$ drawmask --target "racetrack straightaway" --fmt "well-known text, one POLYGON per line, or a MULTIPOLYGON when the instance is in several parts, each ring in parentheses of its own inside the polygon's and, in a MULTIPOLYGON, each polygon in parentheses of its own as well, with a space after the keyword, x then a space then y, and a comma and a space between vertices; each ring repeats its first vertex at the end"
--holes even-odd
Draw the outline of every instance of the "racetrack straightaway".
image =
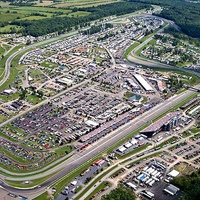
MULTIPOLYGON (((88 161, 93 158, 101 152, 112 146, 114 144, 119 141, 132 132, 142 126, 146 124, 156 117, 167 111, 178 103, 182 101, 194 93, 193 91, 187 91, 180 94, 156 106, 150 110, 138 117, 116 130, 111 133, 101 140, 88 147, 83 153, 77 153, 67 160, 48 171, 44 172, 43 175, 47 175, 50 173, 55 172, 61 170, 60 172, 52 177, 48 180, 41 184, 39 188, 26 189, 26 190, 17 189, 7 186, 3 181, 1 184, 3 187, 14 193, 23 195, 28 196, 32 195, 39 194, 45 191, 47 187, 67 174, 71 172, 76 168, 80 166, 88 161)), ((27 178, 16 178, 13 180, 25 181, 27 178)), ((39 178, 42 176, 40 174, 34 175, 34 179, 39 178)))

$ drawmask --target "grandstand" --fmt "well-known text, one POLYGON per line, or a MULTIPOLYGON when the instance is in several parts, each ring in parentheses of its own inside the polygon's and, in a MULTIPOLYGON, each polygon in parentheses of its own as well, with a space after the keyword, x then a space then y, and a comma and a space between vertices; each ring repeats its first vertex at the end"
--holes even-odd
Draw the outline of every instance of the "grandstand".
POLYGON ((147 137, 151 137, 161 131, 170 131, 173 127, 177 126, 177 125, 179 121, 179 117, 180 119, 181 113, 179 112, 172 112, 170 113, 169 113, 165 116, 149 126, 140 132, 142 134, 146 135, 147 137))
POLYGON ((197 102, 199 102, 200 98, 200 96, 198 96, 194 98, 179 108, 184 109, 185 109, 193 104, 197 102))

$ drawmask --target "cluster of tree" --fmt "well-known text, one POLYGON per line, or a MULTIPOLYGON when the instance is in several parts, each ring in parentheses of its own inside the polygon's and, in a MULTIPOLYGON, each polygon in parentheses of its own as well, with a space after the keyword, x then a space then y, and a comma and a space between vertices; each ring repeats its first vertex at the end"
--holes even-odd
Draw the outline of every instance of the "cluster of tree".
POLYGON ((166 1, 160 0, 126 0, 128 1, 138 3, 138 2, 152 5, 152 4, 161 6, 163 9, 160 14, 156 14, 164 18, 175 21, 176 24, 180 27, 182 31, 188 35, 193 37, 200 38, 200 4, 196 4, 192 3, 182 0, 170 0, 166 1))
POLYGON ((184 83, 183 82, 180 78, 179 80, 176 76, 171 76, 168 80, 171 87, 171 89, 172 89, 176 91, 177 91, 182 88, 184 83))
POLYGON ((138 2, 133 2, 135 3, 130 2, 126 1, 128 2, 118 2, 110 4, 102 5, 100 5, 96 7, 92 6, 94 7, 77 8, 76 10, 79 11, 84 11, 93 13, 97 13, 100 17, 99 18, 112 15, 121 15, 133 12, 137 10, 144 9, 149 9, 153 7, 150 5, 138 2))
POLYGON ((34 13, 30 13, 29 16, 38 16, 47 17, 47 15, 42 13, 36 12, 34 13))
POLYGON ((183 45, 183 44, 179 39, 166 36, 156 34, 155 36, 154 34, 154 38, 157 40, 159 40, 163 43, 169 42, 173 45, 171 46, 183 45))
POLYGON ((0 22, 0 27, 4 27, 8 25, 8 22, 0 22))
POLYGON ((26 98, 27 94, 27 90, 22 88, 21 87, 21 92, 19 96, 19 100, 24 100, 26 98))
POLYGON ((102 198, 100 199, 105 200, 134 200, 136 199, 135 195, 132 190, 126 187, 119 185, 121 186, 119 186, 115 189, 110 192, 110 194, 102 196, 102 198))
POLYGON ((37 97, 42 98, 44 94, 43 93, 43 92, 39 90, 37 92, 36 88, 31 86, 31 88, 30 86, 30 91, 21 87, 20 86, 21 93, 19 95, 19 99, 22 100, 26 99, 27 95, 30 94, 30 92, 31 91, 32 96, 33 95, 36 95, 37 97))
POLYGON ((58 32, 56 31, 62 32, 63 30, 67 30, 67 31, 71 30, 74 26, 78 25, 82 25, 88 23, 88 22, 112 15, 119 15, 134 12, 134 11, 151 7, 151 5, 147 5, 143 3, 121 2, 118 2, 110 4, 97 6, 98 7, 82 8, 78 8, 73 11, 79 11, 77 10, 90 12, 92 13, 87 16, 81 16, 76 18, 74 17, 56 17, 38 20, 26 20, 14 21, 10 23, 13 25, 24 27, 20 30, 23 35, 27 35, 38 36, 45 35, 54 32, 58 32))
POLYGON ((97 26, 94 25, 90 27, 92 28, 82 31, 82 33, 86 35, 91 34, 89 35, 100 32, 109 28, 112 28, 114 26, 112 24, 108 23, 104 24, 96 25, 97 26))
POLYGON ((20 6, 32 6, 36 3, 25 1, 27 2, 23 1, 13 1, 9 4, 11 5, 20 6))
POLYGON ((200 171, 196 172, 193 172, 189 175, 181 176, 176 178, 171 182, 175 185, 178 186, 181 190, 185 192, 185 193, 181 198, 181 200, 199 200, 200 192, 200 171))
POLYGON ((1 0, 4 2, 17 3, 33 3, 37 1, 38 0, 1 0))
POLYGON ((172 34, 170 35, 172 35, 176 38, 180 40, 189 41, 189 44, 193 44, 195 46, 200 47, 200 39, 198 38, 194 38, 182 33, 178 31, 174 28, 172 27, 170 27, 166 29, 165 28, 164 33, 172 34))
POLYGON ((145 36, 149 35, 153 33, 153 32, 152 28, 151 30, 146 29, 145 33, 144 34, 145 36))

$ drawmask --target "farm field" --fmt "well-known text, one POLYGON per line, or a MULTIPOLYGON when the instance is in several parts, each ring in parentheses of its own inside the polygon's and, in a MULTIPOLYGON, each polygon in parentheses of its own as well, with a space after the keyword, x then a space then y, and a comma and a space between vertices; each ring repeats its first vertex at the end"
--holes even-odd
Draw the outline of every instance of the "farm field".
POLYGON ((90 12, 78 11, 73 11, 70 7, 81 7, 81 6, 85 7, 103 4, 108 4, 116 1, 112 0, 103 0, 93 1, 89 0, 85 1, 81 0, 76 0, 78 1, 70 1, 58 3, 54 3, 51 1, 45 1, 42 3, 38 3, 34 6, 15 6, 11 5, 10 6, 8 2, 0 2, 0 33, 12 33, 14 29, 18 31, 22 28, 11 24, 12 21, 29 20, 38 20, 47 18, 58 17, 66 17, 64 16, 73 17, 81 17, 86 16, 90 14, 90 12), (49 7, 49 6, 53 6, 54 7, 49 7), (65 8, 69 7, 69 9, 65 8))
POLYGON ((41 3, 38 2, 36 5, 37 6, 48 6, 52 5, 50 6, 61 7, 78 7, 76 8, 85 7, 97 6, 103 4, 108 4, 113 2, 117 2, 121 0, 65 0, 63 1, 62 1, 54 3, 51 1, 44 1, 41 3))

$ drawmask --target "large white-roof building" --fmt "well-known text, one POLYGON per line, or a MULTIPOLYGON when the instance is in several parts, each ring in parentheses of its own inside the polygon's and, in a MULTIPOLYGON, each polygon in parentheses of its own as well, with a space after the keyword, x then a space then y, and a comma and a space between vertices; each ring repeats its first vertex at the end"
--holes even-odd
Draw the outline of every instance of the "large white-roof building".
POLYGON ((134 75, 135 78, 142 86, 146 91, 155 91, 153 89, 141 75, 137 74, 134 75))

